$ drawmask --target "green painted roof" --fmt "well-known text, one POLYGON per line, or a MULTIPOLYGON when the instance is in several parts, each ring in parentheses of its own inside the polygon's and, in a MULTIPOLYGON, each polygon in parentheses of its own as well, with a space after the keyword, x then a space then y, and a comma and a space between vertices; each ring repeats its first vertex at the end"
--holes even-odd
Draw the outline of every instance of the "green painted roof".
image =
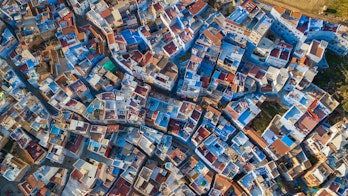
POLYGON ((115 72, 116 71, 116 67, 110 60, 106 62, 103 66, 105 69, 111 72, 115 72))

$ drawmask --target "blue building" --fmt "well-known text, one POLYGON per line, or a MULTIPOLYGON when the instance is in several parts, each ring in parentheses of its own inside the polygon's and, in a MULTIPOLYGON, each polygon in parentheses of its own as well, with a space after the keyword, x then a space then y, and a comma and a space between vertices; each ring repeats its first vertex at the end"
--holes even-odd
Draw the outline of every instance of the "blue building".
POLYGON ((10 53, 12 53, 14 49, 18 46, 18 42, 16 38, 7 27, 1 35, 0 38, 1 47, 0 50, 0 57, 5 58, 7 58, 8 57, 10 53))

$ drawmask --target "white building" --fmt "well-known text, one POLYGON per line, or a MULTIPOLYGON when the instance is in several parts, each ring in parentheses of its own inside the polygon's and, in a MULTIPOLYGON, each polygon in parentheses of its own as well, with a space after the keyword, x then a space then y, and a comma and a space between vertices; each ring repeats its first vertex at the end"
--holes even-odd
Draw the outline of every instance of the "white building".
POLYGON ((270 52, 267 58, 266 57, 266 62, 278 68, 281 68, 285 66, 288 62, 290 58, 292 49, 292 46, 286 43, 282 42, 278 43, 280 44, 275 45, 273 49, 270 52))
POLYGON ((275 21, 273 24, 272 29, 285 38, 286 41, 292 44, 298 42, 302 43, 306 40, 307 36, 303 32, 296 28, 300 19, 302 15, 300 12, 292 11, 290 12, 285 9, 281 7, 275 6, 276 7, 272 7, 271 14, 274 17, 275 21))
POLYGON ((249 39, 253 44, 258 45, 261 40, 268 31, 270 28, 273 22, 273 20, 267 16, 265 15, 264 15, 253 28, 249 36, 249 39))
POLYGON ((237 70, 239 66, 245 51, 244 49, 226 42, 223 42, 221 46, 221 51, 219 57, 217 61, 217 66, 223 70, 228 71, 226 72, 236 73, 237 70))
POLYGON ((89 0, 69 0, 69 2, 71 5, 74 11, 74 13, 75 13, 79 15, 84 15, 89 8, 90 6, 89 0))

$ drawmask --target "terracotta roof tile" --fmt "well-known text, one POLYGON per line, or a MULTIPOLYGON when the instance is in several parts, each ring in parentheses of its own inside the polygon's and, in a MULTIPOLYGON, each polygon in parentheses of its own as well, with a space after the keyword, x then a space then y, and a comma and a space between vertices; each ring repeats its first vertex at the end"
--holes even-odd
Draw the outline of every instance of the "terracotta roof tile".
POLYGON ((290 148, 279 139, 276 140, 276 141, 272 143, 270 147, 272 151, 280 157, 283 156, 290 151, 290 148))
POLYGON ((188 11, 189 11, 191 15, 195 16, 196 15, 207 5, 207 3, 201 0, 198 0, 198 1, 193 4, 193 5, 188 7, 188 11))
POLYGON ((281 15, 286 11, 284 8, 278 6, 274 6, 276 7, 272 7, 281 15))
POLYGON ((297 19, 300 19, 302 15, 302 13, 297 11, 291 11, 291 12, 290 16, 297 19))
POLYGON ((99 13, 101 17, 105 18, 110 15, 111 15, 111 8, 108 8, 103 11, 99 13))

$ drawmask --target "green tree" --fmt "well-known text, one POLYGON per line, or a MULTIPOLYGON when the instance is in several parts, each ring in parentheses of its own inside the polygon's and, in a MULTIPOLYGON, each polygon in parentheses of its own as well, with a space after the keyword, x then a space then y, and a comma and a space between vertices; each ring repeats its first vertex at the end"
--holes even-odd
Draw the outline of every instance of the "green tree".
POLYGON ((345 112, 348 113, 348 101, 345 102, 345 104, 344 102, 342 106, 345 112))

